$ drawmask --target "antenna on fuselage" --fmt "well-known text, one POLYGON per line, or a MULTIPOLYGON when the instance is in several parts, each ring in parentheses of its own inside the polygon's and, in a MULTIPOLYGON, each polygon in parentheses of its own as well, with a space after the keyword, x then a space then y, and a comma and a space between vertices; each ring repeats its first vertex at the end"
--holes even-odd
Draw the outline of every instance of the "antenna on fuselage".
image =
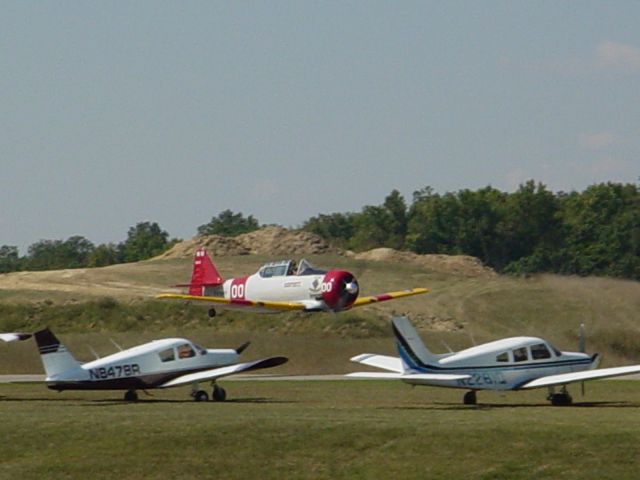
POLYGON ((123 351, 123 348, 116 342, 111 338, 109 338, 110 342, 117 348, 120 350, 118 351, 123 351))
POLYGON ((95 358, 96 360, 99 359, 100 359, 100 357, 93 348, 89 345, 87 345, 88 348, 95 358))
POLYGON ((454 353, 454 352, 447 343, 443 340, 441 340, 441 341, 444 346, 448 351, 450 353, 454 353))

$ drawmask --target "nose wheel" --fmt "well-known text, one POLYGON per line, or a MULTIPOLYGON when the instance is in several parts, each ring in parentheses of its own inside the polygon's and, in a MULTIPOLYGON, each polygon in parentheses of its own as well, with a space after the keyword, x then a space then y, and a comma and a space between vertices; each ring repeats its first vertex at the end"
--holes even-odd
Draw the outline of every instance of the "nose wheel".
POLYGON ((208 314, 209 318, 214 318, 216 315, 216 310, 214 308, 210 308, 208 311, 208 314))

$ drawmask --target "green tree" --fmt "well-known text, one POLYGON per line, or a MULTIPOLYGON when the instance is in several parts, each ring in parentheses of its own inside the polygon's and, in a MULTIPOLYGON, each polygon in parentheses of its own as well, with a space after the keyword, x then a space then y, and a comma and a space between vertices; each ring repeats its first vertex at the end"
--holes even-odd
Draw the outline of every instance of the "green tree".
POLYGON ((328 215, 322 214, 307 220, 303 225, 303 230, 311 232, 340 247, 346 247, 355 232, 355 224, 354 220, 355 214, 351 213, 333 213, 328 215))
POLYGON ((92 267, 101 267, 121 263, 121 253, 117 245, 111 243, 107 244, 102 244, 97 246, 93 252, 88 257, 87 262, 87 266, 92 267))
POLYGON ((28 254, 26 260, 26 267, 30 270, 48 270, 70 268, 77 268, 86 266, 88 257, 94 249, 94 245, 88 240, 81 236, 73 236, 65 241, 59 240, 42 240, 31 245, 28 250, 28 254))
POLYGON ((131 227, 128 232, 127 239, 119 245, 120 256, 124 262, 134 262, 147 259, 160 254, 166 250, 170 244, 168 240, 169 235, 166 231, 162 230, 156 222, 139 222, 135 227, 131 227))
POLYGON ((573 273, 581 275, 606 275, 640 279, 640 196, 638 187, 632 184, 607 183, 589 186, 582 194, 574 192, 564 197, 562 202, 564 226, 566 233, 566 243, 563 254, 566 259, 559 271, 565 273, 573 273))
POLYGON ((257 230, 260 222, 251 215, 245 218, 242 213, 234 213, 229 209, 221 212, 217 217, 213 217, 209 223, 199 226, 197 230, 198 235, 210 235, 235 236, 257 230))
POLYGON ((18 248, 15 246, 4 245, 0 247, 0 273, 6 273, 20 270, 21 262, 19 257, 18 248))

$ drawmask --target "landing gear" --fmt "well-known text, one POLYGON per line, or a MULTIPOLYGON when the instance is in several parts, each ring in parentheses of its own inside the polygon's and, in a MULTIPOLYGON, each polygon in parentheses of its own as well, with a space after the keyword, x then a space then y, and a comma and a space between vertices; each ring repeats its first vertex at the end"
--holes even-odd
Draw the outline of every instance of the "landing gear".
POLYGON ((214 308, 210 308, 208 311, 208 314, 209 318, 214 318, 216 315, 216 310, 214 308))
POLYGON ((128 390, 124 395, 124 401, 129 402, 135 402, 138 400, 138 396, 135 390, 128 390))
POLYGON ((566 386, 563 386, 560 393, 557 393, 552 389, 549 390, 549 394, 547 398, 553 406, 568 406, 572 404, 572 398, 566 389, 566 386))
POLYGON ((209 397, 206 391, 202 390, 199 390, 191 394, 196 402, 208 401, 209 397))
POLYGON ((466 393, 465 394, 463 398, 463 403, 466 405, 476 405, 477 401, 476 392, 474 391, 470 391, 466 393))
POLYGON ((212 394, 212 400, 217 401, 225 401, 226 399, 226 391, 221 387, 216 384, 214 384, 212 394))

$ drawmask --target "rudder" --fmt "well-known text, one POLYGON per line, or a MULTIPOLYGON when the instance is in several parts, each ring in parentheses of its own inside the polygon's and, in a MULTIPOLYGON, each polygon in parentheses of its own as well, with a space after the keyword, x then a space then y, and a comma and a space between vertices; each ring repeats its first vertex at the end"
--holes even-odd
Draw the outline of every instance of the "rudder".
POLYGON ((51 377, 73 369, 80 368, 81 364, 66 350, 66 348, 50 330, 47 328, 34 333, 34 337, 39 351, 45 372, 47 377, 51 377))
POLYGON ((437 359, 426 347, 407 317, 402 316, 392 317, 391 321, 394 334, 396 338, 396 346, 399 354, 405 367, 416 370, 419 369, 430 368, 438 363, 437 359))
POLYGON ((191 281, 189 285, 189 295, 196 296, 202 296, 206 294, 206 288, 218 286, 222 284, 223 280, 204 248, 200 248, 196 250, 194 257, 191 281))

